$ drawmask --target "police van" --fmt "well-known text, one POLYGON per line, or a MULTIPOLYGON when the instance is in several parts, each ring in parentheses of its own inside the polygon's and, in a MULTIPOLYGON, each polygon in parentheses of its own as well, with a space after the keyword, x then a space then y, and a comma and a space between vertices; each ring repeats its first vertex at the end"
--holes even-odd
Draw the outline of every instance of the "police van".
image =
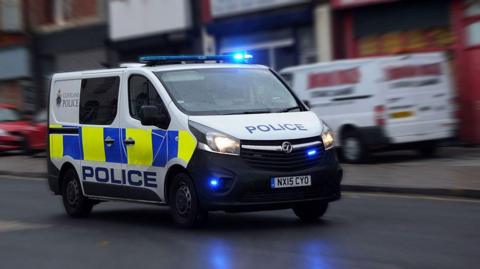
POLYGON ((454 136, 457 124, 455 98, 451 80, 450 68, 447 59, 443 53, 421 53, 416 54, 382 57, 376 57, 337 61, 292 67, 279 72, 288 79, 296 93, 318 115, 330 126, 337 136, 337 143, 346 161, 354 163, 365 161, 370 152, 389 149, 415 149, 423 155, 431 155, 435 152, 438 142, 454 136))
POLYGON ((240 53, 231 55, 205 56, 141 56, 141 63, 124 65, 119 68, 54 74, 52 78, 49 99, 49 143, 48 178, 50 190, 62 197, 66 212, 73 217, 86 217, 98 202, 115 200, 168 205, 175 222, 182 227, 191 227, 205 222, 208 211, 220 210, 230 212, 281 209, 291 208, 301 220, 310 221, 319 218, 326 212, 329 202, 339 199, 342 170, 337 161, 332 131, 307 108, 276 73, 264 66, 249 64, 252 55, 240 53))

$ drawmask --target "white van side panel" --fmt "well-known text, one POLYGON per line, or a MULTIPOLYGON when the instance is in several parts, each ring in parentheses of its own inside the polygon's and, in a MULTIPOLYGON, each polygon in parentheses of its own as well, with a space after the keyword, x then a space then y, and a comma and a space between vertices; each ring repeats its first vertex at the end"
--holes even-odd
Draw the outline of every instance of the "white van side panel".
POLYGON ((54 80, 51 85, 50 103, 50 123, 53 124, 70 124, 70 125, 79 123, 79 103, 80 97, 81 79, 71 79, 67 80, 54 80))
MULTIPOLYGON (((293 88, 303 101, 308 101, 312 111, 313 111, 333 129, 338 135, 343 127, 348 125, 356 127, 366 127, 374 125, 374 108, 381 100, 378 94, 378 88, 374 85, 381 77, 369 75, 374 73, 375 64, 371 61, 360 60, 358 61, 341 62, 316 66, 302 70, 293 73, 293 88)), ((336 142, 339 146, 341 141, 337 138, 336 142)))

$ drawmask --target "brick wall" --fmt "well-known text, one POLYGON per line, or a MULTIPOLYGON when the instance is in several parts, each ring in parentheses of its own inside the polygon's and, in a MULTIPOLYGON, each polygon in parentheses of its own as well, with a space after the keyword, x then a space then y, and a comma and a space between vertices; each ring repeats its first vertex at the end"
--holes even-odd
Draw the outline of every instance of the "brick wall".
MULTIPOLYGON (((68 23, 77 21, 88 18, 96 17, 98 12, 97 7, 99 0, 60 0, 64 5, 62 9, 63 17, 63 22, 68 23)), ((56 0, 24 0, 28 2, 28 7, 32 26, 36 27, 57 24, 55 20, 55 12, 56 0)))
POLYGON ((17 109, 22 110, 23 108, 23 102, 22 89, 19 82, 17 81, 4 81, 0 82, 0 103, 5 103, 14 105, 17 109))

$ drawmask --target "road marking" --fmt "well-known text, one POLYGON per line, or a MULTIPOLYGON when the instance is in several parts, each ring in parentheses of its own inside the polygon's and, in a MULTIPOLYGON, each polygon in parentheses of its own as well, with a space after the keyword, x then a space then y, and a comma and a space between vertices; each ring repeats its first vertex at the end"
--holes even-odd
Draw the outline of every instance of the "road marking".
POLYGON ((7 232, 23 230, 39 229, 43 229, 51 227, 51 225, 22 222, 16 221, 8 221, 0 220, 0 232, 7 232))
POLYGON ((437 197, 425 195, 415 194, 401 194, 379 193, 372 193, 366 192, 362 193, 350 192, 342 192, 342 196, 343 195, 353 198, 359 198, 359 196, 383 197, 390 198, 397 198, 412 199, 433 200, 449 202, 461 202, 476 203, 480 203, 480 200, 476 199, 461 198, 453 197, 437 197))

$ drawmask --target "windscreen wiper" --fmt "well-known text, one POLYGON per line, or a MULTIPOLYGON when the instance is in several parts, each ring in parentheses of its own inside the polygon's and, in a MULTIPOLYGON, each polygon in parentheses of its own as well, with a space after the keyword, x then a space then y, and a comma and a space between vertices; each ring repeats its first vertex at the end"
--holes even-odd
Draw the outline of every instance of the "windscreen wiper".
POLYGON ((289 112, 294 110, 297 109, 300 111, 301 111, 301 107, 297 106, 293 106, 295 107, 291 107, 278 111, 279 112, 289 112))
POLYGON ((272 111, 270 110, 257 110, 253 111, 243 111, 228 113, 227 113, 223 115, 227 115, 244 114, 257 114, 268 113, 272 113, 272 111))

